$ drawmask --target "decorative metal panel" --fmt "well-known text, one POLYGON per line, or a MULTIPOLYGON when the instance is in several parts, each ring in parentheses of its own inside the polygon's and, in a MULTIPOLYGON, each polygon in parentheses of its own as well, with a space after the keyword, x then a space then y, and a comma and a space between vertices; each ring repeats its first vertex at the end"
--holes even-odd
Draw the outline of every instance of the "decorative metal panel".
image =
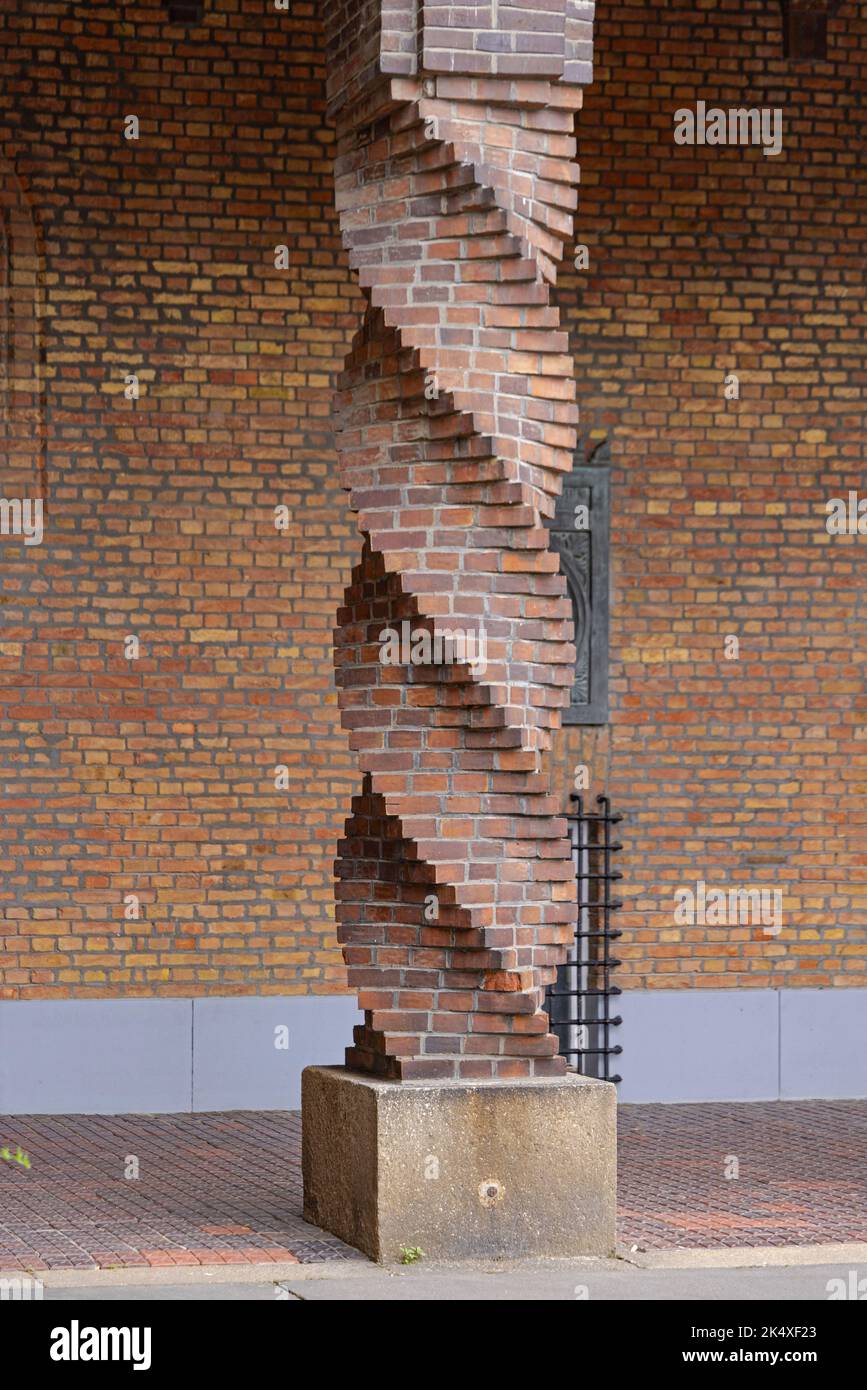
POLYGON ((801 62, 826 60, 828 56, 828 18, 837 14, 842 0, 781 0, 783 21, 784 56, 789 60, 801 62))
POLYGON ((187 25, 198 25, 204 20, 204 0, 174 0, 168 4, 169 20, 170 24, 187 25))
POLYGON ((576 452, 574 469, 565 481, 554 518, 550 521, 551 547, 559 553, 561 572, 565 576, 572 605, 577 655, 569 708, 562 715, 565 724, 605 724, 608 720, 609 563, 610 512, 610 448, 607 440, 596 448, 587 463, 581 444, 576 452))

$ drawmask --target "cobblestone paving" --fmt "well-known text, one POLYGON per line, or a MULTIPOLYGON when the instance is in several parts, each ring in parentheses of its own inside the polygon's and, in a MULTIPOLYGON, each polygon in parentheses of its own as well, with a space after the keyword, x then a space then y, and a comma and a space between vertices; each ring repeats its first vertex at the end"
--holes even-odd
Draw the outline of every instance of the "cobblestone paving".
POLYGON ((808 1244, 867 1240, 867 1101, 794 1101, 770 1103, 679 1105, 625 1105, 619 1108, 619 1238, 622 1243, 652 1249, 808 1244))
MULTIPOLYGON (((0 1117, 0 1144, 26 1152, 31 1167, 0 1160, 0 1268, 30 1270, 362 1259, 353 1249, 302 1220, 299 1114, 233 1112, 228 1114, 0 1117)), ((778 1245, 867 1240, 867 1101, 620 1107, 620 1241, 647 1249, 705 1246, 778 1245)))
POLYGON ((357 1252, 302 1219, 300 1114, 234 1112, 222 1114, 0 1117, 0 1143, 20 1147, 30 1156, 31 1168, 0 1162, 0 1269, 39 1269, 129 1267, 361 1259, 357 1252))

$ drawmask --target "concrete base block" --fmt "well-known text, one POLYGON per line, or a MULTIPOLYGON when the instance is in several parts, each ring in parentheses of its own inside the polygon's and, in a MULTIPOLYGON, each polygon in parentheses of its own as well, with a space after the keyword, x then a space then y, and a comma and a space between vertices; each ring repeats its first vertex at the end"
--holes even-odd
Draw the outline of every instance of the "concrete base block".
POLYGON ((614 1085, 568 1074, 565 1078, 512 1081, 387 1082, 339 1067, 308 1067, 302 1077, 304 1216, 383 1264, 400 1261, 402 1247, 420 1247, 428 1258, 451 1259, 609 1255, 615 1248, 616 1148, 616 1094, 614 1085))

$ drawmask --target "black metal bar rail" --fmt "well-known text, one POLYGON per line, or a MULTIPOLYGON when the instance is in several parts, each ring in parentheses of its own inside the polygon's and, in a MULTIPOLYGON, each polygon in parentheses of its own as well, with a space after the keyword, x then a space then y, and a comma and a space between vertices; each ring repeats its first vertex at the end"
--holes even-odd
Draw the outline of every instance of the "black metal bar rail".
POLYGON ((569 960, 558 969, 557 981, 546 990, 552 1029, 560 1041, 560 1051, 581 1074, 615 1082, 622 1080, 620 1074, 611 1074, 611 1058, 622 1054, 622 1046, 611 1042, 611 1030, 622 1024, 621 1016, 611 1014, 611 1000, 623 992, 612 981, 612 974, 622 962, 611 954, 611 943, 623 934, 611 924, 615 913, 623 906, 620 900, 611 897, 611 885, 623 877, 613 866, 613 857, 623 846, 612 839, 612 828, 622 820, 621 814, 612 814, 608 798, 597 796, 595 812, 585 809, 583 796, 571 796, 577 808, 568 818, 578 892, 578 921, 569 960))

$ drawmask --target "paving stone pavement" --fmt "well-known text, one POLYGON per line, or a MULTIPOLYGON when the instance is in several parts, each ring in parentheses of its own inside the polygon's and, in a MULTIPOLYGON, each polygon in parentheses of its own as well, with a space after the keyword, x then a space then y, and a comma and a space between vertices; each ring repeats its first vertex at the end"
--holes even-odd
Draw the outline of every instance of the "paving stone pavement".
POLYGON ((102 1116, 0 1116, 0 1141, 28 1153, 31 1168, 0 1162, 0 1269, 102 1268, 363 1259, 356 1251, 302 1219, 300 1113, 233 1112, 205 1114, 102 1116))
MULTIPOLYGON (((0 1116, 0 1143, 27 1153, 31 1167, 0 1160, 0 1268, 28 1270, 362 1260, 355 1250, 302 1220, 299 1113, 233 1112, 224 1114, 101 1116, 0 1116)), ((644 1249, 802 1244, 867 1240, 867 1101, 621 1106, 620 1111, 620 1241, 644 1249)))
POLYGON ((650 1250, 679 1248, 802 1245, 867 1240, 867 1101, 843 1100, 735 1104, 631 1105, 620 1107, 618 1232, 622 1243, 650 1250))

